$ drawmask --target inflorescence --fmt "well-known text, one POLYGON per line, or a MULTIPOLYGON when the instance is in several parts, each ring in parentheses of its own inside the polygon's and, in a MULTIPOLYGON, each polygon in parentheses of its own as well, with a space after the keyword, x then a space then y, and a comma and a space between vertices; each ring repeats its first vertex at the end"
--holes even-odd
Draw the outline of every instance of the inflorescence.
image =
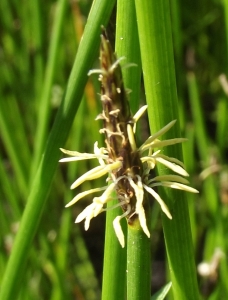
POLYGON ((112 207, 113 209, 119 206, 123 209, 123 214, 114 218, 113 225, 117 237, 122 247, 124 247, 124 235, 119 221, 125 216, 129 224, 137 217, 141 226, 145 234, 150 238, 150 232, 148 228, 145 209, 145 197, 147 193, 151 194, 155 200, 157 200, 162 210, 169 219, 173 219, 167 206, 160 196, 153 188, 161 186, 197 193, 197 190, 188 186, 188 182, 184 177, 189 176, 185 170, 182 162, 175 158, 169 157, 161 153, 161 150, 154 151, 154 149, 160 148, 182 142, 187 139, 181 138, 177 138, 160 141, 158 138, 165 133, 174 125, 176 121, 172 121, 156 133, 151 136, 138 148, 135 141, 136 123, 145 111, 147 109, 146 105, 140 108, 136 114, 132 116, 130 111, 129 104, 123 84, 120 63, 121 58, 117 60, 115 55, 112 50, 104 28, 101 35, 100 59, 101 69, 97 70, 91 70, 88 74, 99 73, 99 79, 101 82, 101 100, 103 108, 102 113, 95 119, 103 119, 104 128, 99 131, 105 135, 105 139, 106 147, 98 148, 98 141, 94 145, 94 154, 69 151, 61 148, 62 152, 71 157, 61 159, 60 162, 67 162, 91 159, 97 159, 100 165, 90 170, 77 179, 71 186, 71 190, 77 187, 87 180, 93 180, 105 175, 107 176, 107 185, 79 193, 65 206, 68 207, 74 204, 85 196, 99 192, 103 192, 100 196, 94 197, 92 203, 81 212, 76 219, 76 223, 85 220, 85 231, 89 228, 91 219, 95 217, 102 212, 107 210, 106 205, 109 201, 113 200, 113 192, 115 192, 119 201, 118 204, 112 207), (150 172, 158 163, 162 164, 177 174, 172 174, 168 175, 151 177, 150 172))

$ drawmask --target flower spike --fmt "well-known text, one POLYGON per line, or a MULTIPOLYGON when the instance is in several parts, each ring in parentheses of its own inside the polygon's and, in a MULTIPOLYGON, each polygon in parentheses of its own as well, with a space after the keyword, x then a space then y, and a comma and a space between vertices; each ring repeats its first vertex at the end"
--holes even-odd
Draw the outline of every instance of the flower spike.
POLYGON ((85 220, 85 230, 88 230, 91 220, 102 212, 118 207, 122 207, 123 213, 113 220, 113 228, 121 246, 124 247, 125 241, 120 221, 125 218, 130 225, 137 220, 140 225, 143 232, 150 238, 150 229, 147 224, 147 202, 150 195, 158 202, 162 210, 169 219, 173 219, 168 207, 154 188, 160 186, 181 190, 193 193, 197 193, 198 191, 188 186, 189 181, 183 177, 189 176, 180 160, 165 155, 161 153, 161 148, 186 141, 184 138, 176 138, 165 140, 158 139, 175 125, 176 120, 172 121, 147 139, 141 146, 137 147, 135 136, 137 122, 146 110, 148 105, 142 107, 132 116, 130 109, 126 91, 123 84, 120 62, 123 58, 118 59, 113 52, 105 30, 102 28, 100 52, 100 69, 91 70, 88 75, 98 73, 101 84, 101 95, 102 111, 95 120, 100 119, 103 121, 103 128, 100 129, 100 133, 104 135, 106 147, 99 148, 96 141, 94 145, 94 153, 83 153, 61 149, 60 150, 71 157, 61 159, 60 162, 67 162, 93 159, 97 159, 99 165, 88 171, 77 179, 71 186, 71 189, 75 189, 88 180, 93 180, 101 177, 107 174, 108 185, 80 192, 65 206, 68 207, 74 204, 83 198, 95 193, 102 192, 100 196, 94 197, 91 204, 86 207, 78 216, 75 222, 78 223, 85 220), (158 163, 161 164, 176 174, 160 175, 153 177, 150 171, 156 167, 158 163), (118 204, 107 208, 107 203, 112 200, 114 190, 118 200, 118 204))

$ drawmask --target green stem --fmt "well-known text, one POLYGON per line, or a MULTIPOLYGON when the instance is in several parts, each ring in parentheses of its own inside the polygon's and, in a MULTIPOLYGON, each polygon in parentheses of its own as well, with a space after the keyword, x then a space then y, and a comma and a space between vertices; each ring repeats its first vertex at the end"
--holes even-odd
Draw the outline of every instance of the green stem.
POLYGON ((150 245, 150 240, 145 234, 142 230, 138 220, 132 226, 128 226, 128 239, 127 246, 128 244, 127 257, 127 299, 130 300, 142 300, 140 299, 148 300, 150 299, 151 291, 151 280, 150 245))
MULTIPOLYGON (((119 57, 122 56, 126 57, 126 62, 136 64, 136 66, 123 69, 123 75, 125 87, 130 89, 132 91, 129 96, 131 108, 134 114, 139 108, 141 73, 141 62, 136 18, 135 5, 131 1, 119 0, 117 7, 117 23, 116 46, 116 51, 119 57)), ((150 298, 150 289, 151 275, 150 270, 151 266, 150 259, 150 241, 142 230, 138 223, 136 227, 128 226, 127 258, 127 299, 145 299, 145 300, 150 298)))
POLYGON ((133 113, 135 113, 139 108, 140 95, 141 85, 141 63, 138 33, 136 18, 135 5, 130 1, 123 0, 119 0, 117 4, 117 13, 116 36, 116 45, 115 49, 118 57, 125 57, 124 63, 128 64, 128 63, 136 65, 128 67, 122 69, 122 71, 125 87, 131 91, 129 95, 130 106, 133 113))
POLYGON ((49 137, 45 151, 40 163, 38 170, 34 179, 26 207, 21 221, 20 226, 4 276, 1 287, 0 300, 10 300, 16 298, 19 289, 26 263, 32 241, 37 229, 51 185, 54 174, 57 167, 60 154, 59 148, 63 146, 66 140, 81 98, 87 79, 87 75, 88 71, 91 67, 95 57, 99 42, 100 25, 107 23, 115 2, 114 0, 100 0, 93 3, 85 29, 83 38, 81 41, 71 74, 66 92, 65 97, 60 107, 52 130, 49 137), (80 99, 77 101, 74 99, 80 99))
MULTIPOLYGON (((104 259, 103 276, 102 291, 102 300, 106 300, 107 299, 111 300, 120 299, 124 299, 125 291, 125 285, 126 263, 126 248, 121 248, 121 247, 114 231, 113 226, 113 221, 115 217, 122 214, 121 208, 107 211, 106 218, 106 227, 105 240, 104 259)), ((122 226, 123 231, 126 235, 126 223, 123 219, 122 226)), ((116 199, 110 203, 109 202, 108 207, 110 207, 118 203, 116 199)))
MULTIPOLYGON (((157 1, 139 0, 135 0, 142 62, 146 95, 148 106, 149 117, 151 132, 156 132, 173 119, 178 119, 178 107, 176 87, 171 26, 169 1, 163 0, 157 1)), ((167 203, 172 213, 173 221, 168 220, 166 216, 162 215, 165 239, 171 279, 173 284, 172 288, 174 299, 190 299, 195 300, 199 298, 191 235, 187 198, 185 193, 163 188, 161 196, 167 203)), ((182 156, 181 145, 164 148, 164 153, 168 156, 175 157, 181 160, 182 156)), ((177 123, 163 138, 171 138, 180 136, 180 130, 177 123)), ((167 169, 158 167, 159 175, 167 174, 167 169)))
POLYGON ((34 157, 32 161, 32 168, 31 172, 31 179, 37 170, 40 160, 42 154, 44 149, 45 142, 47 138, 47 129, 49 120, 50 110, 50 97, 56 70, 58 65, 57 60, 59 50, 59 46, 61 39, 61 35, 64 22, 64 17, 68 2, 66 0, 62 0, 57 5, 55 21, 54 23, 52 36, 49 49, 48 60, 44 78, 43 87, 39 104, 37 128, 34 141, 34 157))
MULTIPOLYGON (((126 63, 135 63, 138 67, 129 67, 122 70, 125 88, 129 88, 132 92, 129 97, 131 107, 134 113, 138 109, 139 103, 141 67, 139 47, 135 9, 134 5, 130 1, 120 0, 117 4, 117 16, 115 49, 118 57, 126 57, 126 63), (128 21, 126 23, 126 17, 128 21)), ((110 299, 124 299, 125 292, 126 270, 126 247, 122 250, 113 229, 113 221, 115 217, 122 214, 121 208, 113 210, 107 211, 106 222, 105 247, 103 275, 102 296, 103 300, 110 299)), ((126 224, 125 220, 122 220, 122 228, 126 239, 126 224)), ((108 207, 115 205, 118 201, 113 201, 108 204, 108 207)))

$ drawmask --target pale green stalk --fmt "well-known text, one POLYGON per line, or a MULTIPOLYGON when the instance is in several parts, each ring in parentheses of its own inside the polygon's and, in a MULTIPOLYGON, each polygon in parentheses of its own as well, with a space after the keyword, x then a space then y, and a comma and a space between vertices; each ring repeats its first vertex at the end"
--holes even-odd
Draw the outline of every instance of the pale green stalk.
MULTIPOLYGON (((146 95, 148 106, 149 117, 151 132, 155 132, 172 120, 178 119, 178 106, 176 88, 171 27, 169 2, 165 0, 157 1, 139 0, 135 0, 136 6, 142 62, 146 95)), ((195 300, 199 298, 196 277, 196 272, 194 260, 191 234, 186 195, 181 192, 177 192, 170 189, 161 189, 162 198, 166 201, 171 211, 173 219, 169 221, 166 216, 162 214, 163 225, 172 286, 173 295, 175 299, 190 299, 195 300)), ((174 146, 168 147, 164 150, 165 155, 182 159, 181 148, 179 144, 174 146)), ((165 138, 180 137, 180 132, 178 122, 169 132, 165 134, 165 138)), ((165 168, 158 168, 159 174, 166 174, 165 168)))
MULTIPOLYGON (((129 96, 130 106, 134 114, 139 108, 141 80, 141 63, 138 36, 138 30, 136 21, 135 4, 128 1, 120 0, 122 1, 118 1, 117 12, 117 25, 116 46, 116 50, 119 57, 122 56, 126 57, 126 63, 131 63, 136 65, 129 67, 123 69, 123 75, 125 86, 131 90, 129 96)), ((138 227, 135 223, 134 226, 128 226, 127 251, 127 299, 131 300, 136 299, 143 299, 145 300, 150 298, 151 267, 150 254, 150 241, 143 231, 138 223, 138 227)))
MULTIPOLYGON (((132 90, 129 96, 130 106, 133 112, 136 112, 139 106, 139 102, 141 71, 141 65, 136 21, 135 8, 133 4, 129 1, 120 0, 117 4, 117 12, 116 35, 115 49, 118 57, 123 57, 127 58, 120 64, 123 66, 133 62, 137 66, 122 68, 122 72, 124 81, 125 88, 132 90)), ((113 220, 116 216, 121 215, 121 209, 116 209, 114 210, 107 211, 106 222, 105 252, 104 263, 102 293, 102 299, 124 299, 126 291, 126 275, 128 278, 129 273, 126 274, 126 246, 123 250, 120 246, 113 229, 113 220)), ((126 226, 126 222, 125 218, 122 222, 122 226, 125 233, 125 239, 127 239, 126 226)), ((114 205, 117 201, 114 201, 107 205, 109 207, 114 205)))
POLYGON ((145 300, 149 300, 151 296, 151 269, 150 246, 151 243, 149 238, 144 233, 139 222, 134 222, 134 226, 128 226, 127 259, 127 299, 132 300, 139 300, 143 299, 145 300))

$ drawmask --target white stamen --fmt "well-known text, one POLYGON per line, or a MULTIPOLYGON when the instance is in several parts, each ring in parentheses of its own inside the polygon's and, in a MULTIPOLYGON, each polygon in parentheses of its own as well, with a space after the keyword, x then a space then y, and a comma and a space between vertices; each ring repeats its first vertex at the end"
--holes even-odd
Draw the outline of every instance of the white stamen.
POLYGON ((87 74, 89 76, 92 74, 105 74, 105 72, 101 69, 94 69, 90 70, 87 74))
POLYGON ((174 120, 172 121, 165 126, 160 130, 153 135, 148 138, 141 146, 139 149, 141 151, 145 151, 141 149, 145 148, 144 147, 144 146, 152 142, 158 137, 164 134, 165 133, 175 124, 176 120, 174 120))
POLYGON ((163 154, 160 154, 160 152, 158 156, 158 152, 154 152, 153 155, 155 157, 160 157, 168 161, 181 166, 184 170, 185 166, 183 162, 175 158, 167 156, 163 154))
POLYGON ((155 148, 159 148, 180 143, 187 141, 187 139, 183 138, 174 138, 176 139, 171 139, 160 141, 161 140, 156 140, 151 142, 145 143, 139 148, 139 151, 142 153, 147 150, 151 148, 153 149, 155 148))
POLYGON ((71 206, 77 202, 82 198, 90 194, 102 191, 108 188, 106 187, 108 186, 103 186, 105 187, 96 188, 86 191, 80 193, 71 200, 65 207, 67 207, 71 206))
MULTIPOLYGON (((105 148, 99 148, 98 146, 98 142, 95 142, 94 147, 94 151, 95 155, 99 156, 97 157, 99 162, 101 166, 104 166, 105 164, 104 160, 102 160, 104 159, 100 157, 100 155, 104 155, 106 151, 105 148)), ((108 158, 107 156, 106 160, 108 158)))
POLYGON ((116 184, 115 183, 114 181, 113 183, 112 183, 108 186, 103 194, 99 197, 95 197, 93 201, 96 203, 103 203, 101 204, 107 203, 107 201, 110 197, 110 196, 114 190, 116 184))
POLYGON ((85 181, 88 180, 92 180, 101 177, 106 174, 116 169, 118 169, 121 167, 122 163, 123 162, 117 161, 113 163, 108 165, 102 166, 98 166, 87 172, 80 177, 71 185, 71 189, 74 189, 85 181))
POLYGON ((100 114, 94 119, 97 120, 101 119, 107 121, 105 122, 110 122, 109 118, 106 116, 104 110, 103 110, 101 114, 100 114))
POLYGON ((75 151, 71 151, 60 148, 60 150, 64 153, 68 155, 72 156, 74 157, 64 158, 59 160, 59 162, 67 162, 83 160, 87 159, 91 159, 98 158, 106 159, 109 157, 106 155, 102 154, 98 154, 82 153, 75 151))
POLYGON ((155 157, 155 160, 159 162, 175 172, 183 176, 189 176, 189 174, 180 166, 165 160, 166 159, 164 159, 160 157, 155 157))
MULTIPOLYGON (((88 220, 89 218, 89 220, 93 218, 95 205, 93 202, 92 204, 91 204, 84 209, 77 217, 75 221, 75 223, 78 223, 87 218, 88 220)), ((88 230, 89 226, 86 226, 85 225, 85 230, 88 230)), ((88 223, 86 224, 88 225, 88 223)))
POLYGON ((136 151, 137 149, 134 136, 133 130, 131 125, 129 124, 127 124, 127 130, 129 141, 129 142, 131 146, 132 151, 136 151))
POLYGON ((150 233, 147 226, 146 220, 145 211, 143 207, 144 194, 142 181, 140 176, 137 176, 138 180, 137 184, 138 188, 138 193, 136 196, 137 200, 136 203, 136 207, 135 211, 139 216, 139 221, 142 228, 144 232, 148 237, 148 238, 150 237, 150 233))
POLYGON ((160 181, 170 181, 179 182, 184 184, 188 184, 189 182, 189 181, 182 177, 177 175, 167 174, 169 175, 163 175, 157 176, 152 179, 150 179, 147 183, 147 185, 153 182, 160 181))
POLYGON ((128 179, 130 184, 134 190, 135 192, 136 202, 136 206, 135 213, 138 214, 140 224, 145 234, 149 237, 151 236, 147 227, 145 213, 143 206, 143 202, 144 196, 143 188, 142 184, 141 179, 138 175, 138 181, 136 185, 133 180, 129 177, 128 179))
POLYGON ((148 106, 149 105, 145 105, 141 107, 136 113, 133 117, 133 122, 135 123, 133 129, 134 134, 136 131, 136 124, 139 119, 143 114, 146 110, 148 106))
POLYGON ((156 159, 154 158, 152 157, 154 156, 146 156, 141 158, 142 163, 146 162, 148 166, 148 169, 152 169, 151 170, 155 168, 156 163, 156 159))
POLYGON ((121 136, 122 138, 123 133, 115 132, 108 130, 110 129, 104 128, 102 129, 101 130, 100 128, 99 133, 107 133, 109 137, 114 135, 119 136, 121 136))
POLYGON ((113 116, 117 117, 120 111, 120 109, 116 109, 111 111, 110 110, 109 115, 115 115, 113 116))
POLYGON ((100 97, 101 101, 107 101, 111 102, 113 100, 105 94, 104 94, 100 96, 102 97, 101 98, 100 97))
POLYGON ((121 57, 115 61, 109 69, 108 72, 112 73, 119 64, 120 62, 121 61, 127 58, 123 57, 121 57))
POLYGON ((166 214, 169 219, 172 219, 172 217, 166 204, 165 203, 157 193, 151 188, 144 184, 143 185, 144 189, 148 192, 157 200, 161 207, 162 211, 166 214))
POLYGON ((199 193, 199 191, 195 189, 184 184, 179 183, 177 182, 173 182, 164 181, 156 183, 149 185, 152 187, 159 186, 170 187, 170 188, 182 190, 193 193, 199 193))
POLYGON ((120 220, 125 217, 130 213, 131 209, 130 205, 129 204, 127 210, 123 215, 119 216, 118 216, 114 219, 113 224, 114 230, 122 248, 124 248, 125 245, 124 236, 121 225, 120 224, 120 220))

